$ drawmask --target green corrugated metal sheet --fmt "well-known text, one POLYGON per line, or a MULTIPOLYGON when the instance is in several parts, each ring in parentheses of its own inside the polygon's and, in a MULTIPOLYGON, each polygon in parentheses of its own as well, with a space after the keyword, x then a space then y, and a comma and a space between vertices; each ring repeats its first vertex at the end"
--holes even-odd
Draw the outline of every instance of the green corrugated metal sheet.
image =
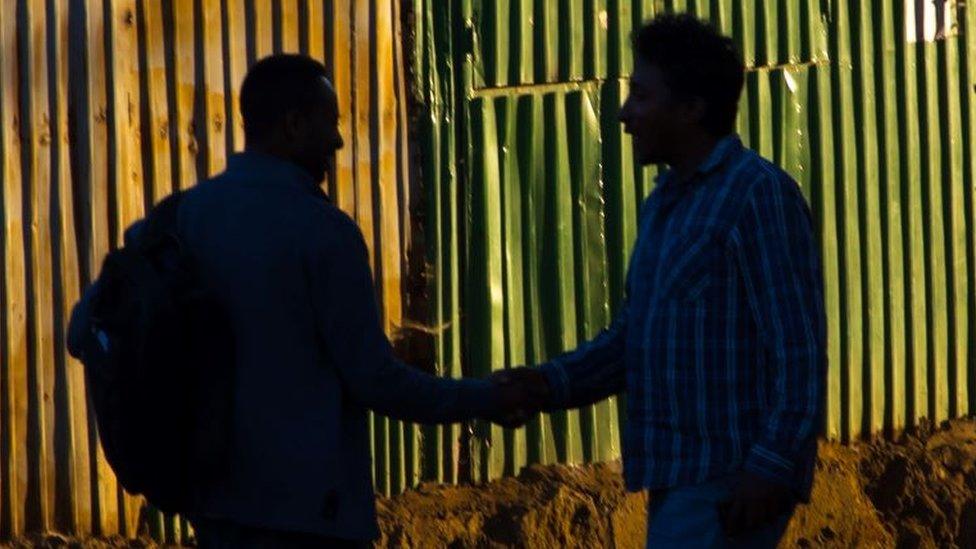
MULTIPOLYGON (((387 328, 415 334, 404 341, 432 342, 433 369, 442 376, 481 375, 506 366, 537 363, 596 334, 618 307, 640 202, 652 188, 655 169, 634 167, 629 141, 616 120, 633 60, 628 37, 637 24, 664 10, 690 10, 734 36, 750 66, 738 129, 748 144, 790 171, 799 180, 816 216, 827 283, 830 367, 826 435, 846 439, 970 413, 976 393, 976 191, 975 187, 976 19, 962 2, 818 0, 412 0, 410 15, 415 47, 411 73, 424 208, 425 268, 404 267, 429 282, 428 293, 399 302, 400 263, 412 248, 411 195, 399 185, 407 171, 406 146, 397 1, 241 0, 165 3, 167 17, 152 0, 43 2, 19 1, 0 8, 0 121, 5 274, 0 325, 0 536, 53 527, 70 532, 135 533, 139 501, 122 495, 96 446, 76 369, 62 355, 65 308, 119 232, 146 204, 218 167, 240 136, 232 88, 252 58, 279 49, 306 51, 329 62, 350 136, 331 189, 340 206, 354 214, 374 246, 387 328), (127 95, 144 99, 123 118, 127 95), (942 24, 932 23, 937 6, 949 8, 942 24), (140 131, 140 119, 167 131, 140 131), (416 318, 426 300, 430 319, 416 318), (193 120, 218 113, 210 125, 193 120)), ((619 402, 612 400, 578 411, 539 417, 517 431, 488 426, 421 427, 376 416, 371 420, 376 488, 392 494, 425 478, 449 482, 515 473, 525 462, 598 461, 619 456, 619 402)), ((175 541, 187 531, 185 522, 153 514, 149 526, 159 536, 175 541)))
MULTIPOLYGON (((947 23, 922 36, 935 11, 923 1, 759 0, 493 0, 413 1, 419 32, 416 88, 426 114, 420 129, 425 145, 422 180, 427 192, 428 259, 433 268, 434 323, 451 325, 437 343, 442 371, 476 376, 511 365, 535 364, 598 333, 618 306, 639 203, 652 188, 655 169, 634 167, 629 140, 616 121, 632 62, 629 38, 636 25, 663 11, 689 11, 710 20, 736 40, 749 67, 738 130, 747 144, 784 167, 799 181, 816 217, 827 284, 830 365, 825 435, 844 440, 880 432, 892 432, 925 418, 937 421, 968 413, 972 405, 976 303, 976 256, 973 129, 974 19, 962 3, 947 2, 947 23)), ((618 404, 612 400, 581 411, 542 417, 516 432, 476 425, 467 466, 475 478, 494 477, 528 462, 599 460, 618 455, 618 404)))

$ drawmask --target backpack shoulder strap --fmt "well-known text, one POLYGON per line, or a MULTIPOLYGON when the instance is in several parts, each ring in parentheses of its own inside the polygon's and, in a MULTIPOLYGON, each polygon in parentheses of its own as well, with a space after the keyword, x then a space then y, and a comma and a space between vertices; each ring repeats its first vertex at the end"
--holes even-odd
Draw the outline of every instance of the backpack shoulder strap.
POLYGON ((177 238, 177 222, 180 205, 184 195, 184 191, 179 191, 170 195, 164 199, 152 209, 146 218, 146 224, 143 241, 147 243, 154 242, 158 242, 161 238, 170 237, 177 238))

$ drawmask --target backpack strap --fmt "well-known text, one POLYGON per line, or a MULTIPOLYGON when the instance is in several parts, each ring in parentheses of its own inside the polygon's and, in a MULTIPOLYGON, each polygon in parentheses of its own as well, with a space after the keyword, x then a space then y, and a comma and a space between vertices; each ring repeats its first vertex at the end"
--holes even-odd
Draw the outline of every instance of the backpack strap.
POLYGON ((182 245, 178 230, 178 215, 184 192, 176 192, 165 198, 151 210, 144 220, 144 225, 135 247, 143 253, 153 253, 161 248, 170 249, 181 249, 182 245))
POLYGON ((178 233, 177 226, 179 208, 184 195, 183 190, 170 195, 165 198, 151 210, 146 219, 146 225, 144 241, 148 242, 169 236, 176 238, 178 233))

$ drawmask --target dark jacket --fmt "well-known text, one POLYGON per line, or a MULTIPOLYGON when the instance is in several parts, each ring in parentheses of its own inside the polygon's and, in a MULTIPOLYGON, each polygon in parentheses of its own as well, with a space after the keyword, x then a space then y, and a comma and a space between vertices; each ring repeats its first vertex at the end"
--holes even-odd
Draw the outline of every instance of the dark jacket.
POLYGON ((378 536, 375 515, 367 408, 395 418, 428 423, 453 422, 487 414, 492 405, 489 381, 440 379, 403 364, 393 356, 390 343, 381 329, 365 243, 356 224, 328 200, 316 183, 297 166, 269 156, 246 152, 230 158, 227 171, 189 190, 182 201, 178 227, 205 281, 210 284, 231 315, 237 347, 233 456, 222 478, 199 499, 196 514, 255 526, 354 539, 369 539, 378 536))

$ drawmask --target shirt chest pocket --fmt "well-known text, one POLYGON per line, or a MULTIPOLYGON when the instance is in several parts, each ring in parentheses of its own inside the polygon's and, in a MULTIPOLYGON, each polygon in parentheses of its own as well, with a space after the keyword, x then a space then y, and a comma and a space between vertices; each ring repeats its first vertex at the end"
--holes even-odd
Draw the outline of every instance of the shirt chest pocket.
POLYGON ((727 259, 723 242, 713 230, 695 230, 682 233, 675 238, 665 252, 657 269, 657 287, 655 293, 658 302, 694 302, 706 299, 713 289, 723 280, 726 273, 727 259))

